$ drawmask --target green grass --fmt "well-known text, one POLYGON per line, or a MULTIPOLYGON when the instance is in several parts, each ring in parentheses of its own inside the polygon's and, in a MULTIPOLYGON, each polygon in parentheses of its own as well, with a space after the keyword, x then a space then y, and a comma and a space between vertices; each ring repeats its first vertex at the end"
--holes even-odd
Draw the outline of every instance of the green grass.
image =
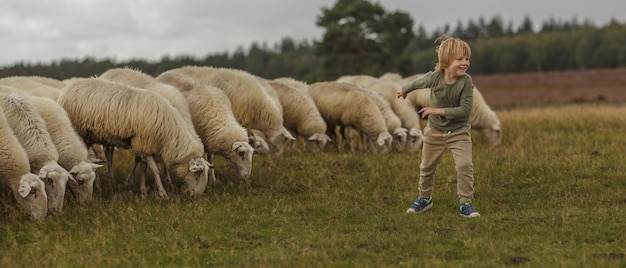
MULTIPOLYGON (((454 164, 450 154, 446 153, 436 175, 433 209, 421 214, 405 215, 405 210, 417 194, 420 154, 327 153, 323 154, 289 153, 276 160, 260 157, 255 158, 252 178, 247 183, 238 179, 236 173, 222 158, 216 158, 217 175, 220 181, 211 185, 202 197, 190 200, 173 191, 167 200, 158 199, 153 189, 145 199, 138 194, 138 187, 128 188, 122 184, 131 160, 122 151, 115 160, 117 181, 110 181, 101 169, 102 188, 91 207, 80 207, 68 197, 63 214, 37 223, 26 221, 16 209, 11 196, 4 194, 0 208, 0 267, 70 266, 75 267, 205 267, 210 266, 231 267, 500 267, 511 265, 530 267, 626 267, 626 177, 623 166, 626 161, 626 107, 592 106, 567 106, 520 110, 497 111, 504 130, 503 145, 490 148, 483 137, 474 132, 475 205, 483 216, 468 220, 459 216, 454 164)), ((154 189, 151 179, 147 184, 154 189)))

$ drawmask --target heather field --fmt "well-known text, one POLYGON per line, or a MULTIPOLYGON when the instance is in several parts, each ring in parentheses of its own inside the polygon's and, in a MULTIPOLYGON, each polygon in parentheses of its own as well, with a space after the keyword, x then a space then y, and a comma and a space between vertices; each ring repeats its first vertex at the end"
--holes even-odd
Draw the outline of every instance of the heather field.
POLYGON ((100 170, 101 186, 92 205, 80 208, 69 195, 63 213, 36 223, 25 220, 15 208, 13 197, 5 193, 0 199, 0 267, 414 267, 626 267, 626 174, 624 170, 626 141, 626 70, 597 70, 591 71, 489 76, 473 76, 475 83, 502 122, 503 140, 500 146, 490 147, 480 133, 473 133, 476 198, 473 202, 483 216, 471 219, 461 218, 457 206, 454 164, 449 153, 445 155, 436 176, 434 207, 425 213, 406 215, 405 210, 416 195, 420 153, 393 152, 385 154, 328 152, 320 154, 290 151, 277 160, 258 155, 254 161, 253 173, 249 181, 241 181, 234 170, 222 158, 216 157, 217 183, 210 184, 204 195, 191 201, 172 189, 169 199, 159 199, 152 188, 147 197, 140 197, 137 184, 129 189, 122 182, 130 168, 131 158, 126 151, 117 152, 115 161, 117 181, 108 179, 104 169, 100 170))

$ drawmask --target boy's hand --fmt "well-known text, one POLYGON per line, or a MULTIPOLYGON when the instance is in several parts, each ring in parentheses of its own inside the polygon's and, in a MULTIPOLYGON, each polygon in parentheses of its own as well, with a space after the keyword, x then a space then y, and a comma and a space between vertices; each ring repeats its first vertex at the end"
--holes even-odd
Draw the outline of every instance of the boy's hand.
POLYGON ((422 119, 426 118, 431 114, 436 115, 445 116, 445 108, 438 108, 428 107, 424 107, 418 111, 418 114, 420 114, 422 119))

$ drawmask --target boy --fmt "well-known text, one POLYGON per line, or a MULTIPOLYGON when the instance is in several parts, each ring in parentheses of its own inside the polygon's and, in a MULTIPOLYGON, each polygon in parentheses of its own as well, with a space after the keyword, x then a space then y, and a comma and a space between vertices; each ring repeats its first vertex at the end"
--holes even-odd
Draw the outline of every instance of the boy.
POLYGON ((411 82, 407 83, 397 95, 404 99, 408 93, 416 89, 431 88, 430 107, 424 107, 418 111, 422 118, 428 118, 428 122, 424 130, 424 138, 420 168, 419 194, 406 213, 423 212, 433 206, 432 195, 435 172, 445 150, 450 149, 455 162, 455 167, 457 175, 457 193, 460 203, 460 215, 466 217, 479 217, 480 215, 471 203, 474 191, 473 182, 472 143, 470 132, 469 116, 473 105, 473 83, 471 78, 466 72, 470 65, 471 47, 461 39, 450 37, 445 37, 437 48, 438 60, 434 70, 411 82))

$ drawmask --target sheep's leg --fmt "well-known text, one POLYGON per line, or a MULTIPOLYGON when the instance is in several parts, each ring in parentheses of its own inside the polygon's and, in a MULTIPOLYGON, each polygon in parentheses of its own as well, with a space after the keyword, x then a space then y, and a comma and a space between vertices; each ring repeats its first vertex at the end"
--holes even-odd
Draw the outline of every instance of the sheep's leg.
POLYGON ((147 156, 146 159, 148 165, 152 171, 154 175, 154 179, 159 193, 159 196, 163 198, 167 198, 167 193, 164 188, 159 174, 159 170, 157 165, 154 159, 155 158, 151 156, 147 156))
POLYGON ((358 145, 359 140, 355 140, 355 137, 352 132, 352 129, 348 127, 346 127, 343 134, 344 136, 345 141, 346 139, 348 146, 349 144, 349 149, 351 153, 355 152, 355 150, 358 150, 360 146, 358 145))
MULTIPOLYGON (((129 187, 130 186, 134 184, 134 174, 136 170, 137 167, 142 160, 139 156, 135 156, 133 165, 131 169, 131 170, 127 176, 126 183, 129 187)), ((145 173, 145 164, 143 169, 144 171, 145 173)))
POLYGON ((171 187, 172 185, 172 181, 171 176, 166 166, 162 162, 164 174, 165 178, 165 180, 168 186, 171 187))
POLYGON ((212 182, 217 182, 214 169, 213 167, 213 163, 214 155, 212 154, 208 154, 207 157, 208 160, 206 160, 210 163, 209 172, 209 176, 212 182))
POLYGON ((147 196, 146 178, 146 172, 147 166, 145 162, 143 161, 139 163, 140 165, 140 191, 142 196, 145 197, 147 196))
POLYGON ((114 146, 112 146, 106 145, 108 146, 104 146, 105 153, 105 157, 107 162, 107 169, 109 176, 111 180, 114 180, 114 176, 112 164, 113 160, 114 148, 114 146))

